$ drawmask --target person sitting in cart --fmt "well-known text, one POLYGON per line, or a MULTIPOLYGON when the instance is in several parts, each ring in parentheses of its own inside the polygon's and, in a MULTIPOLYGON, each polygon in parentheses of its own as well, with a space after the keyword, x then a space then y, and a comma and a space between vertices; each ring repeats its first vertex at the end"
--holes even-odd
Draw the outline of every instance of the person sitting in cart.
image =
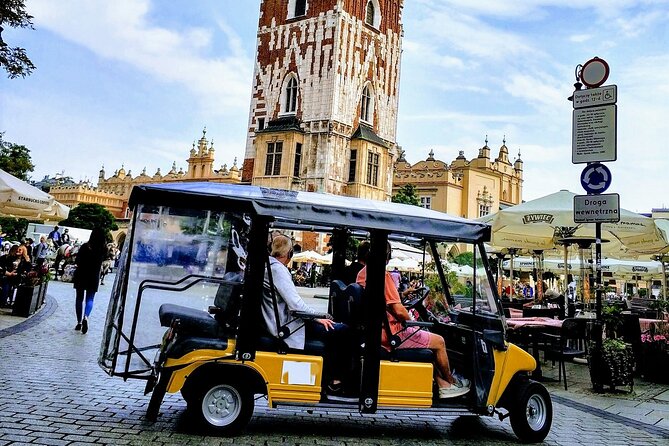
MULTIPOLYGON (((443 399, 457 397, 468 393, 470 389, 470 381, 455 372, 451 373, 445 342, 442 336, 416 327, 404 327, 402 322, 411 320, 411 316, 401 302, 400 296, 389 272, 386 270, 384 290, 388 320, 392 335, 398 334, 403 342, 396 348, 403 349, 431 349, 435 355, 435 379, 439 388, 439 398, 443 399)), ((358 274, 356 282, 364 288, 366 285, 367 267, 364 267, 358 274)), ((390 344, 386 332, 382 328, 382 346, 390 352, 390 344)), ((388 242, 387 253, 387 263, 390 259, 391 246, 388 242)), ((415 291, 415 288, 409 288, 403 292, 403 296, 415 291)))
MULTIPOLYGON (((262 304, 262 310, 266 328, 272 336, 278 337, 276 315, 279 319, 279 327, 287 326, 290 331, 290 335, 283 339, 289 349, 304 350, 306 339, 319 339, 324 341, 326 345, 326 354, 324 360, 324 376, 331 378, 326 391, 330 399, 341 399, 345 398, 342 381, 350 371, 351 357, 350 345, 353 345, 348 327, 344 324, 335 322, 329 318, 324 319, 302 320, 291 315, 291 311, 297 311, 315 314, 319 313, 307 305, 298 293, 293 282, 288 267, 293 255, 293 248, 291 239, 283 234, 274 234, 271 242, 269 262, 271 267, 271 279, 275 288, 278 307, 275 312, 274 303, 270 292, 265 292, 262 304)), ((270 289, 270 278, 266 271, 265 276, 265 288, 270 289)))

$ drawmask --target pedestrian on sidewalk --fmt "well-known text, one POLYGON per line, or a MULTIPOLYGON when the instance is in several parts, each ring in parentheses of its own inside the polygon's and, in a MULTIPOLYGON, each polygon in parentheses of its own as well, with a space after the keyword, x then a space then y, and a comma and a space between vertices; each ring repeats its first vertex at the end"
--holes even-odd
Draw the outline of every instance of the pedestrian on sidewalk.
POLYGON ((48 254, 48 246, 46 242, 46 236, 42 235, 40 238, 40 242, 34 247, 33 254, 34 261, 38 269, 42 267, 46 261, 46 258, 48 254))
POLYGON ((76 263, 77 267, 73 275, 73 282, 76 293, 76 310, 77 324, 74 330, 80 330, 84 335, 88 330, 88 319, 93 307, 94 298, 100 282, 101 267, 105 254, 105 247, 106 239, 104 229, 97 227, 92 230, 88 243, 84 243, 79 249, 76 258, 76 263))

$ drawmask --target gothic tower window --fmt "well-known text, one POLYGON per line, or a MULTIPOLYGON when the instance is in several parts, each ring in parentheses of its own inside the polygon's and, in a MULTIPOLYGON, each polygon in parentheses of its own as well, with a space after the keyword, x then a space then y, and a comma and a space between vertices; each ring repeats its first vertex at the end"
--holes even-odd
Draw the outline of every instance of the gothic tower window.
POLYGON ((372 1, 370 0, 367 2, 366 13, 366 18, 365 20, 368 25, 373 26, 374 26, 375 11, 375 7, 372 1))
POLYGON ((308 3, 307 0, 288 0, 288 14, 287 19, 291 19, 304 16, 306 15, 308 3))
POLYGON ((268 142, 267 153, 265 171, 265 175, 268 176, 272 175, 276 176, 280 175, 281 164, 283 143, 281 142, 268 142))
POLYGON ((295 155, 294 164, 293 176, 297 178, 301 177, 300 176, 301 167, 302 149, 302 144, 300 143, 296 143, 295 155))
POLYGON ((294 16, 296 17, 301 16, 306 14, 306 0, 296 0, 295 5, 295 11, 294 16))
POLYGON ((361 120, 369 123, 373 122, 373 101, 369 85, 366 85, 363 90, 362 94, 361 105, 361 120))
POLYGON ((296 113, 297 107, 298 85, 297 78, 293 75, 291 75, 288 80, 284 93, 284 113, 296 113))
POLYGON ((351 150, 351 152, 349 164, 349 176, 348 181, 351 182, 355 182, 356 180, 357 158, 357 150, 351 150))
POLYGON ((378 29, 380 26, 381 19, 380 14, 380 6, 378 0, 368 0, 366 5, 365 12, 365 23, 368 25, 378 29))
POLYGON ((370 152, 368 152, 367 173, 367 184, 374 186, 378 186, 379 157, 379 154, 370 152))

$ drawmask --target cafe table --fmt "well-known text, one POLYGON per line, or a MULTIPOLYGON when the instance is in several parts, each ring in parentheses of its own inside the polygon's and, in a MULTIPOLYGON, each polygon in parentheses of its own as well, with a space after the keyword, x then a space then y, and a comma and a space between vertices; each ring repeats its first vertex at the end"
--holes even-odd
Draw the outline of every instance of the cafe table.
POLYGON ((538 364, 531 376, 538 380, 542 380, 542 374, 539 350, 539 343, 542 333, 553 333, 558 332, 562 326, 563 321, 561 320, 544 317, 528 317, 524 318, 511 318, 506 320, 512 338, 527 340, 532 347, 532 354, 538 364))

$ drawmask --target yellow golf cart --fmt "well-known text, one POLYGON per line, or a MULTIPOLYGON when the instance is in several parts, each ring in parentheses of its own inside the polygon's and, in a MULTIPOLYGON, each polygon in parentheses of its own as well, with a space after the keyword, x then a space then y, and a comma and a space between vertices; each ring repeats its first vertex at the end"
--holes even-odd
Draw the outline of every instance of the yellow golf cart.
MULTIPOLYGON (((505 316, 494 288, 483 244, 491 237, 488 225, 413 206, 330 195, 211 183, 186 183, 136 186, 130 197, 132 219, 109 304, 99 363, 109 375, 146 380, 146 393, 152 393, 147 410, 147 419, 156 420, 164 394, 180 392, 193 416, 206 428, 229 436, 245 428, 257 401, 266 401, 270 407, 289 406, 304 408, 349 406, 363 413, 413 409, 450 415, 472 414, 510 418, 512 428, 522 442, 537 442, 547 437, 552 421, 552 403, 547 390, 527 375, 537 366, 533 357, 507 341, 505 316), (329 283, 327 310, 335 319, 346 323, 353 332, 350 348, 353 363, 348 381, 350 393, 344 401, 329 398, 324 389, 332 377, 324 376, 323 364, 329 360, 326 347, 319 339, 308 339, 303 350, 289 349, 286 341, 292 333, 286 326, 268 330, 262 315, 262 301, 267 298, 268 236, 276 230, 331 247, 332 264, 322 268, 319 280, 329 283), (402 303, 416 316, 405 324, 440 334, 445 339, 450 366, 471 381, 471 391, 457 398, 441 399, 433 381, 434 357, 432 350, 401 348, 402 340, 389 334, 391 349, 381 346, 381 333, 387 326, 384 287, 387 240, 400 241, 418 247, 424 265, 429 264, 438 283, 432 292, 423 287, 402 303), (360 239, 370 240, 366 288, 343 282, 348 250, 360 239), (454 245, 473 253, 470 276, 455 282, 441 266, 446 246, 454 245), (440 315, 432 311, 438 288, 448 310, 440 315)), ((324 318, 326 314, 294 313, 295 321, 324 318)))

